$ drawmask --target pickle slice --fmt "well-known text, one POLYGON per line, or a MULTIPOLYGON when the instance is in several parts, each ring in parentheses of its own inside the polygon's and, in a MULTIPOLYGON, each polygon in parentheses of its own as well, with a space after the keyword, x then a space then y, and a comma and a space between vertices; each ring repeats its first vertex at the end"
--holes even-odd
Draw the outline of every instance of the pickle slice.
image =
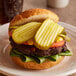
POLYGON ((9 29, 15 29, 21 26, 10 26, 9 29))
POLYGON ((13 35, 12 33, 12 38, 14 41, 15 42, 18 44, 21 44, 30 39, 33 38, 36 32, 40 26, 42 24, 39 22, 31 22, 26 24, 22 26, 21 26, 14 30, 13 35))
POLYGON ((42 24, 40 28, 38 30, 35 36, 35 40, 36 44, 35 45, 39 48, 44 50, 49 48, 55 40, 56 38, 64 29, 63 27, 49 19, 46 19, 42 24))

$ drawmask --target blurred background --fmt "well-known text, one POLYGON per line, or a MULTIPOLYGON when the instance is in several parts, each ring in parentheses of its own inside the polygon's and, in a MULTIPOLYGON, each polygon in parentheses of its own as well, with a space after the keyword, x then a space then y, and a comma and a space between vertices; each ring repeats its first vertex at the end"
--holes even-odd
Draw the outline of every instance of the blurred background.
MULTIPOLYGON (((16 15, 27 9, 34 8, 41 8, 48 9, 54 12, 59 16, 60 20, 61 21, 72 25, 76 26, 76 0, 0 0, 0 25, 7 23, 11 21, 15 15, 16 15)), ((76 74, 72 74, 74 75, 69 75, 72 76, 76 76, 76 74)), ((6 75, 0 74, 0 76, 4 76, 6 75)))
POLYGON ((0 0, 0 24, 3 24, 7 22, 11 21, 11 20, 14 16, 22 11, 27 10, 25 9, 36 8, 41 8, 48 9, 54 11, 57 15, 58 13, 58 15, 60 19, 60 21, 68 23, 74 25, 76 25, 75 21, 76 19, 76 0, 0 0), (8 19, 7 16, 10 17, 11 14, 12 16, 12 18, 8 19), (13 13, 15 14, 12 14, 13 13))

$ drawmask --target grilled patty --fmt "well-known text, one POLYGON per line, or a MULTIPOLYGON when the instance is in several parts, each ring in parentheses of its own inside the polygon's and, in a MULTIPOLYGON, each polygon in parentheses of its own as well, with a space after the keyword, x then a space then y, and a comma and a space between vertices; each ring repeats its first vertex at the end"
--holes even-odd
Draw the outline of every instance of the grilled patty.
POLYGON ((62 46, 60 47, 54 48, 50 48, 47 50, 42 50, 37 48, 33 45, 27 45, 21 44, 21 45, 14 43, 15 42, 11 39, 13 38, 10 38, 10 43, 12 46, 12 48, 16 49, 20 52, 26 55, 33 56, 33 55, 36 56, 46 56, 55 55, 67 50, 66 43, 62 46))

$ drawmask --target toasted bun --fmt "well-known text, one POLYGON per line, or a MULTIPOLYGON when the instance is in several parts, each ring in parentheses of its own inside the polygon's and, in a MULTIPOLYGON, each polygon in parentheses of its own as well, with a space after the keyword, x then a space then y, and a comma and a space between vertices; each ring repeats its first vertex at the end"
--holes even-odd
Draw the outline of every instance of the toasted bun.
POLYGON ((47 18, 49 18, 55 21, 56 22, 60 21, 59 20, 59 17, 54 13, 53 12, 46 9, 34 8, 36 9, 31 9, 27 10, 16 16, 14 18, 10 23, 10 26, 20 25, 33 21, 42 21, 47 18))
POLYGON ((19 57, 12 57, 12 59, 15 63, 24 68, 29 69, 33 69, 37 70, 46 69, 56 65, 61 62, 64 58, 63 55, 61 58, 56 61, 55 62, 51 61, 48 60, 43 63, 39 64, 35 62, 22 62, 19 57))
MULTIPOLYGON (((8 27, 13 26, 19 26, 29 22, 36 21, 37 21, 41 22, 47 18, 49 18, 54 21, 57 22, 59 21, 59 18, 56 14, 51 11, 44 9, 37 8, 35 9, 31 9, 27 10, 16 16, 14 18, 10 23, 10 26, 8 27)), ((48 60, 41 64, 39 64, 35 62, 23 62, 17 57, 12 57, 12 60, 19 65, 25 68, 30 69, 44 69, 49 68, 59 63, 63 60, 64 57, 62 57, 58 60, 55 62, 50 61, 48 60)), ((9 31, 10 33, 10 30, 9 31)))

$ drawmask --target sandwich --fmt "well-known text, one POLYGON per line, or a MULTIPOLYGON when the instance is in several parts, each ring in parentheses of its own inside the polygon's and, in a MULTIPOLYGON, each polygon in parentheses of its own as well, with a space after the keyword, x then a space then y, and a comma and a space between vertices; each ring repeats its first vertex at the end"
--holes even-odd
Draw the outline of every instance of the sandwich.
POLYGON ((64 27, 58 24, 59 18, 55 13, 51 11, 46 9, 36 8, 34 9, 32 9, 26 10, 18 15, 16 15, 10 23, 9 28, 9 32, 8 30, 9 35, 9 39, 11 47, 10 50, 10 56, 13 61, 14 62, 20 66, 27 69, 33 69, 38 70, 45 69, 49 68, 58 64, 63 60, 65 56, 71 56, 72 54, 72 52, 67 48, 66 43, 68 41, 70 41, 70 38, 68 37, 64 27))

